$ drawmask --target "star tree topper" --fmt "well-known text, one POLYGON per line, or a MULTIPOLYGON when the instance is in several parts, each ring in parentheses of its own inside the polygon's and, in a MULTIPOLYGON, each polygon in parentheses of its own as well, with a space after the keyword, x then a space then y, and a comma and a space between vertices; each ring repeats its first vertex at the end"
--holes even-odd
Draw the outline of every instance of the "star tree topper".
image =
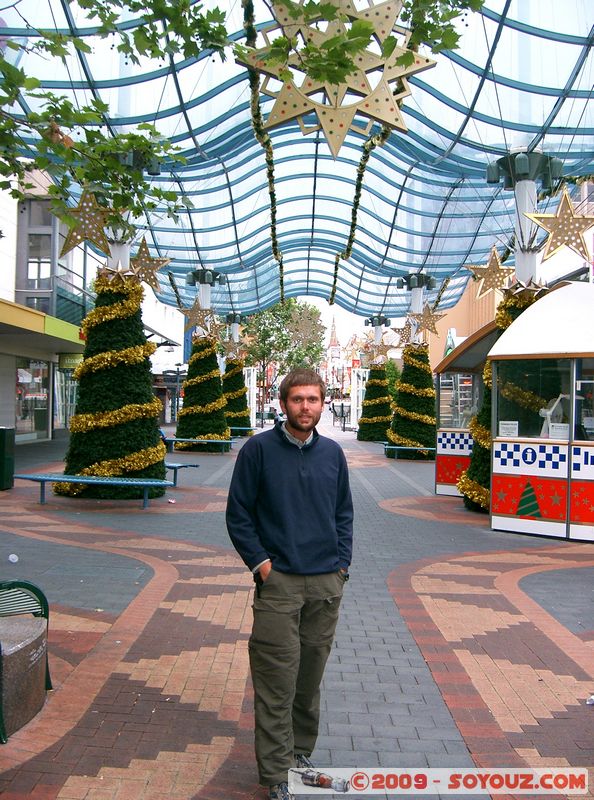
POLYGON ((160 285, 156 274, 158 270, 170 263, 170 258, 157 258, 151 257, 145 237, 143 237, 136 256, 130 259, 131 267, 134 273, 140 280, 145 282, 158 293, 160 290, 160 285))
POLYGON ((186 331, 196 326, 200 328, 208 334, 210 321, 214 316, 211 309, 202 309, 199 298, 197 296, 191 308, 180 308, 181 312, 186 316, 187 320, 184 330, 186 331))
MULTIPOLYGON (((322 47, 338 34, 347 32, 347 25, 359 20, 371 22, 374 28, 373 38, 378 46, 377 51, 368 49, 357 54, 355 61, 355 71, 347 76, 344 83, 338 85, 313 79, 301 73, 301 77, 296 77, 300 68, 299 53, 292 54, 288 62, 296 79, 285 81, 279 90, 270 89, 271 79, 280 80, 284 65, 269 63, 264 57, 269 47, 253 50, 242 63, 267 75, 262 87, 263 93, 276 99, 265 125, 269 129, 297 118, 304 135, 321 129, 335 159, 350 128, 367 136, 374 120, 393 129, 407 130, 397 102, 411 94, 407 77, 435 65, 434 60, 415 54, 413 65, 403 67, 395 62, 408 50, 397 45, 389 56, 381 56, 380 47, 392 33, 402 6, 401 0, 387 1, 358 10, 352 0, 327 0, 339 9, 339 18, 326 24, 324 29, 316 27, 316 21, 308 22, 303 15, 292 16, 280 0, 273 1, 272 10, 276 23, 262 31, 267 44, 271 41, 269 34, 280 29, 284 36, 322 47), (319 124, 307 128, 303 117, 311 112, 315 112, 319 124), (356 113, 371 120, 365 128, 354 123, 356 113), (390 84, 396 83, 398 87, 394 92, 390 84), (371 82, 367 76, 374 74, 371 82)), ((304 2, 300 0, 293 5, 297 10, 304 2)))
POLYGON ((486 266, 470 265, 466 266, 480 282, 476 298, 478 299, 487 294, 492 290, 504 288, 507 281, 515 272, 515 268, 511 267, 503 267, 497 249, 493 245, 489 259, 486 266))
POLYGON ((412 313, 408 316, 418 323, 417 328, 417 332, 426 331, 438 335, 438 332, 436 328, 436 323, 445 315, 435 313, 430 307, 428 303, 425 303, 422 314, 416 313, 412 313))
POLYGON ((555 214, 541 214, 531 213, 525 215, 550 234, 546 241, 546 246, 542 257, 543 261, 549 258, 566 245, 586 261, 591 261, 584 236, 585 232, 594 225, 594 216, 576 215, 568 191, 564 188, 561 200, 555 214))
POLYGON ((85 240, 94 243, 106 256, 111 254, 108 240, 104 230, 105 224, 110 210, 99 205, 93 193, 85 190, 82 194, 77 207, 69 210, 69 214, 77 220, 76 225, 67 233, 60 255, 63 256, 85 240))
POLYGON ((411 320, 407 318, 403 327, 401 328, 391 328, 392 331, 397 334, 399 338, 398 343, 398 347, 411 343, 412 333, 412 325, 411 320))

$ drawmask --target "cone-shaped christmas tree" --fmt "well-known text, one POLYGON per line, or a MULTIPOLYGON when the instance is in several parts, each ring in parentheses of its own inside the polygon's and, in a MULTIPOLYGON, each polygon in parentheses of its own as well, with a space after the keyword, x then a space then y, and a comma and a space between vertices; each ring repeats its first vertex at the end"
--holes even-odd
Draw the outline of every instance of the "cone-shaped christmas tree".
MULTIPOLYGON (((230 440, 230 431, 225 416, 225 408, 226 402, 222 392, 222 383, 216 355, 217 343, 215 339, 209 336, 194 337, 192 351, 188 364, 188 375, 183 385, 184 403, 179 415, 176 433, 176 437, 201 440, 230 440)), ((175 442, 175 448, 179 450, 195 450, 217 452, 228 451, 230 447, 218 444, 209 445, 205 444, 197 446, 189 442, 175 442)))
POLYGON ((387 429, 391 419, 391 403, 385 369, 383 365, 373 364, 370 369, 369 377, 366 383, 364 399, 362 403, 362 415, 358 423, 357 440, 362 441, 385 441, 387 429))
POLYGON ((478 414, 471 419, 469 428, 473 438, 473 449, 469 467, 460 477, 457 483, 458 490, 462 493, 464 505, 471 511, 484 512, 489 510, 491 459, 491 375, 490 365, 486 365, 483 375, 484 386, 482 401, 478 414))
POLYGON ((227 423, 231 430, 231 435, 238 436, 251 435, 250 415, 247 403, 247 389, 244 378, 244 362, 238 357, 229 356, 226 361, 225 371, 223 375, 223 391, 226 402, 225 415, 227 423))
MULTIPOLYGON (((397 397, 392 421, 388 434, 388 438, 392 444, 410 448, 435 447, 436 433, 435 401, 436 393, 434 388, 427 344, 411 343, 403 349, 403 371, 397 389, 397 397)), ((400 459, 433 459, 432 451, 415 450, 387 451, 386 453, 387 457, 393 457, 393 453, 397 452, 400 459)))
MULTIPOLYGON (((76 412, 70 421, 70 440, 65 462, 65 474, 156 478, 165 479, 165 448, 159 436, 158 417, 162 407, 153 392, 150 356, 155 351, 155 344, 147 342, 143 328, 140 309, 143 291, 138 278, 105 269, 98 276, 95 284, 97 295, 95 308, 81 324, 86 337, 85 358, 73 374, 79 383, 76 412)), ((143 489, 139 487, 100 486, 59 483, 53 486, 57 494, 93 497, 124 498, 142 497, 143 489)), ((153 497, 164 494, 164 488, 151 488, 148 493, 153 497)))
POLYGON ((535 518, 539 518, 542 516, 540 510, 537 497, 532 483, 528 480, 519 501, 516 513, 519 516, 529 516, 535 518))

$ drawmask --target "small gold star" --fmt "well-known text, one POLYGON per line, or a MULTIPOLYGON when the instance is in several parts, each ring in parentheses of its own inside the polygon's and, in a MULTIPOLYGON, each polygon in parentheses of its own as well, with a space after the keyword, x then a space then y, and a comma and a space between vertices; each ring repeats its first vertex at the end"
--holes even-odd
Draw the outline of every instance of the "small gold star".
POLYGON ((546 241, 546 246, 542 257, 543 261, 549 258, 566 245, 585 260, 590 261, 588 250, 584 236, 585 232, 594 225, 594 216, 575 215, 569 193, 565 187, 555 214, 526 214, 530 219, 543 228, 550 234, 546 241))
POLYGON ((77 207, 69 210, 69 214, 77 219, 77 223, 67 234, 60 255, 64 255, 85 240, 94 243, 105 255, 111 255, 111 250, 104 229, 106 219, 111 210, 100 206, 97 202, 94 194, 85 190, 82 194, 77 207))
POLYGON ((111 283, 116 284, 123 284, 127 278, 128 279, 136 277, 133 271, 128 267, 123 267, 119 260, 116 265, 106 265, 97 273, 107 279, 111 283))
POLYGON ((502 289, 505 285, 507 281, 515 272, 515 268, 511 267, 503 267, 497 249, 493 245, 489 259, 486 266, 470 265, 466 265, 466 268, 470 270, 476 278, 480 279, 480 283, 476 298, 478 299, 486 295, 490 291, 496 289, 502 289))
POLYGON ((392 331, 396 333, 399 336, 398 347, 411 343, 412 328, 411 321, 407 318, 403 327, 401 328, 391 328, 392 331))
POLYGON ((151 258, 145 237, 143 237, 136 256, 130 259, 130 263, 133 270, 140 280, 145 282, 158 293, 160 290, 160 285, 156 274, 158 270, 170 263, 170 258, 151 258))
POLYGON ((186 331, 196 326, 202 329, 208 336, 209 326, 209 321, 213 315, 211 309, 201 309, 200 301, 197 296, 191 308, 182 308, 181 311, 187 317, 187 321, 184 330, 186 331))
POLYGON ((222 345, 225 355, 228 360, 234 358, 238 358, 237 351, 241 346, 241 342, 236 342, 230 339, 223 342, 222 345))
POLYGON ((380 360, 388 360, 388 352, 393 349, 393 345, 386 344, 382 340, 379 344, 371 346, 372 356, 372 363, 380 363, 380 360))
POLYGON ((436 322, 446 315, 433 312, 428 303, 425 303, 422 314, 414 313, 409 314, 409 317, 416 321, 418 323, 417 332, 426 331, 437 335, 436 322))

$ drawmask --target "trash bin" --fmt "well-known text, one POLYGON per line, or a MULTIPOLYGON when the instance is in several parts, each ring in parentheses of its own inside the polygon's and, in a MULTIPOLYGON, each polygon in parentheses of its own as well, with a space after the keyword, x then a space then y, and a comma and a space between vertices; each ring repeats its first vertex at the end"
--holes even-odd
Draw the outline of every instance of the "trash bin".
POLYGON ((14 428, 0 427, 0 490, 12 489, 14 482, 14 465, 15 443, 15 432, 14 428))
POLYGON ((36 432, 47 432, 48 422, 48 412, 47 408, 34 408, 34 426, 36 432))

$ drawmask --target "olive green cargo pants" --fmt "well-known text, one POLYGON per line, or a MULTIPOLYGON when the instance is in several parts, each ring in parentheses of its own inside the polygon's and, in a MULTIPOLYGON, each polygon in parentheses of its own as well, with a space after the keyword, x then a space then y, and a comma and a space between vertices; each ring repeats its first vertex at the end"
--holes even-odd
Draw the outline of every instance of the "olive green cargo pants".
POLYGON ((249 646, 251 671, 255 698, 255 747, 260 782, 265 786, 287 781, 288 770, 295 766, 294 753, 311 754, 317 740, 320 709, 320 684, 333 641, 345 579, 339 572, 316 575, 292 575, 272 570, 264 583, 257 581, 253 605, 254 621, 249 646))

